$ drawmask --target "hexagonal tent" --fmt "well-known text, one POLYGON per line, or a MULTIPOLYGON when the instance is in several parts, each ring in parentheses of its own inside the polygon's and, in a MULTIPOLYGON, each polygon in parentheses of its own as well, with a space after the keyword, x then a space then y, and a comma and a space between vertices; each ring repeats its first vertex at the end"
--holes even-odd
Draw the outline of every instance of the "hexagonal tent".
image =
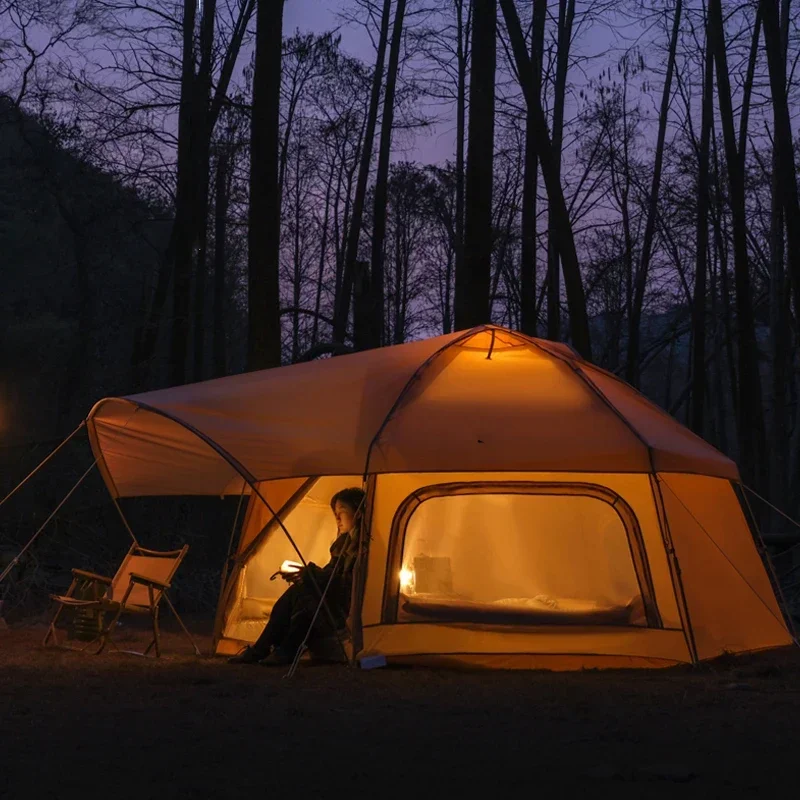
POLYGON ((248 494, 248 505, 219 607, 215 637, 217 653, 231 653, 258 637, 283 586, 268 579, 284 559, 298 557, 287 533, 305 558, 323 564, 336 529, 327 503, 338 489, 363 485, 367 492, 363 556, 357 565, 348 627, 350 656, 383 655, 388 661, 564 669, 588 667, 663 666, 792 643, 792 638, 756 544, 735 464, 616 377, 582 360, 569 347, 490 326, 407 344, 99 402, 88 417, 90 440, 108 488, 114 496, 248 494))

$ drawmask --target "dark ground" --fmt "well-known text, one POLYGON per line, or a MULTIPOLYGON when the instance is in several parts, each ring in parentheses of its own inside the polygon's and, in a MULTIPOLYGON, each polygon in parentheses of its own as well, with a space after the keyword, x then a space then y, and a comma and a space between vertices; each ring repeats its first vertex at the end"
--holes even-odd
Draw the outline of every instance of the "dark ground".
MULTIPOLYGON (((774 797, 797 790, 800 735, 800 650, 765 653, 692 669, 558 673, 536 672, 461 672, 414 669, 351 670, 338 666, 303 666, 292 681, 283 678, 284 669, 227 665, 223 658, 192 658, 187 643, 172 632, 165 634, 165 654, 159 662, 113 652, 97 656, 41 648, 42 626, 0 631, 0 798, 119 798, 337 797, 346 792, 355 797, 545 796, 556 797, 774 797)), ((131 631, 120 637, 122 647, 141 642, 142 634, 131 631)))

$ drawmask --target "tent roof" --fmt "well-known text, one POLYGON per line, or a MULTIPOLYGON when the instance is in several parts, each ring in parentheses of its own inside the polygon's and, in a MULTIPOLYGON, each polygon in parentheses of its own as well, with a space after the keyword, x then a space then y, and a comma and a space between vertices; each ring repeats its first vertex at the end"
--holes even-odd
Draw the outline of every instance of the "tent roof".
POLYGON ((88 418, 91 443, 108 486, 116 496, 240 493, 243 477, 249 482, 314 475, 386 472, 491 471, 692 472, 737 479, 736 465, 618 378, 584 361, 566 345, 535 339, 490 325, 463 332, 380 349, 102 401, 94 406, 88 418))

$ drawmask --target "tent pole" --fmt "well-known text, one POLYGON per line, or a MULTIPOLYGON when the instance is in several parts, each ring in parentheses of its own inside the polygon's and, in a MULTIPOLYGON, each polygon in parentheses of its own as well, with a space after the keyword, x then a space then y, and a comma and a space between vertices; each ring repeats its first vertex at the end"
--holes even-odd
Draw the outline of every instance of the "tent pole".
MULTIPOLYGON (((287 673, 284 677, 289 678, 293 677, 297 669, 300 660, 307 647, 307 643, 320 612, 324 605, 327 610, 325 603, 326 595, 336 575, 337 569, 341 560, 343 553, 340 553, 335 564, 324 590, 323 591, 305 635, 294 656, 293 661, 287 673)), ((345 646, 341 639, 333 621, 331 620, 332 627, 345 659, 349 661, 345 646)))
POLYGON ((224 562, 221 576, 220 589, 215 616, 212 640, 212 656, 216 648, 217 643, 221 633, 222 625, 222 605, 225 597, 233 547, 243 501, 246 482, 243 480, 242 488, 231 532, 226 558, 224 562))
POLYGON ((75 430, 70 434, 48 455, 16 486, 0 501, 0 508, 8 500, 32 478, 86 425, 86 420, 82 420, 75 430))
POLYGON ((97 464, 96 458, 87 470, 83 474, 76 483, 37 530, 32 537, 19 553, 9 564, 0 576, 0 584, 19 562, 20 559, 27 551, 49 523, 77 489, 97 464))
MULTIPOLYGON (((285 535, 301 561, 304 568, 308 568, 308 564, 298 546, 286 527, 283 521, 269 503, 257 487, 255 480, 251 481, 248 479, 247 481, 251 488, 261 500, 267 509, 271 514, 285 535)), ((315 591, 320 598, 320 606, 324 606, 329 622, 336 633, 336 625, 332 614, 328 606, 324 602, 324 595, 317 582, 312 572, 306 571, 307 574, 315 591)), ((342 648, 346 655, 343 643, 342 648)))
POLYGON ((234 541, 241 510, 246 483, 243 479, 242 489, 232 527, 227 550, 226 559, 224 563, 221 579, 220 596, 219 602, 221 602, 229 568, 234 541))
MULTIPOLYGON (((344 644, 340 638, 330 611, 325 603, 325 598, 334 579, 339 565, 345 552, 343 548, 338 555, 332 571, 321 597, 303 640, 296 653, 292 664, 285 677, 290 678, 294 675, 302 655, 307 648, 307 643, 320 612, 323 606, 327 609, 334 632, 346 661, 350 661, 344 644)), ((358 526, 359 530, 358 547, 361 548, 361 531, 363 527, 363 517, 360 516, 365 499, 363 497, 353 517, 358 517, 358 526)))
POLYGON ((122 520, 124 525, 132 539, 134 544, 138 547, 139 543, 130 526, 119 504, 117 497, 112 494, 112 500, 122 520))

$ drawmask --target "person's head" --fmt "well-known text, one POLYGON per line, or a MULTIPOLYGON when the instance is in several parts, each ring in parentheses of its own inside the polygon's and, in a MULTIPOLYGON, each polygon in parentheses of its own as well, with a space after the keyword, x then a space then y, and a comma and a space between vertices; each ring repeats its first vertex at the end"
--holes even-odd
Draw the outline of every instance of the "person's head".
POLYGON ((365 495, 362 489, 354 487, 341 490, 334 495, 331 500, 331 505, 337 524, 337 529, 339 534, 345 533, 351 531, 354 525, 355 517, 361 506, 365 495))

